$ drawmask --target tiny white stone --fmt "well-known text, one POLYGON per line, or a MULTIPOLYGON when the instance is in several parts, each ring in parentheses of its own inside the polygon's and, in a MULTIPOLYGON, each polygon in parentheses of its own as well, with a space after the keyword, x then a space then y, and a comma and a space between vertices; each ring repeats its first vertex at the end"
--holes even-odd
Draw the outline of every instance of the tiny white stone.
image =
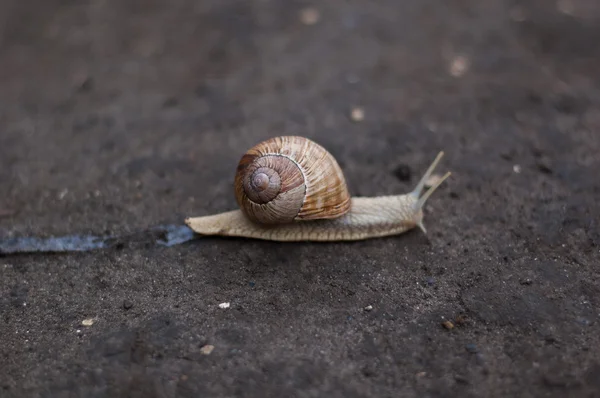
POLYGON ((225 309, 230 307, 230 303, 229 302, 219 303, 219 308, 225 309))
POLYGON ((317 23, 319 21, 320 17, 320 13, 318 9, 311 7, 307 7, 300 12, 300 20, 303 24, 308 25, 313 25, 317 23))
POLYGON ((364 120, 365 116, 365 112, 363 108, 359 107, 354 107, 351 111, 351 119, 356 122, 359 122, 364 120))
POLYGON ((364 310, 367 311, 371 311, 373 309, 372 305, 369 305, 365 307, 364 310))
POLYGON ((514 165, 513 167, 513 171, 518 174, 521 172, 521 166, 519 165, 514 165))
POLYGON ((94 324, 95 320, 92 318, 88 318, 90 319, 84 319, 81 323, 82 326, 92 326, 94 324))
POLYGON ((215 347, 212 345, 206 345, 201 348, 201 353, 204 355, 210 355, 214 349, 215 347))
POLYGON ((470 59, 465 56, 459 55, 454 57, 451 61, 449 68, 449 72, 452 76, 456 77, 460 77, 464 75, 468 71, 470 64, 470 59))

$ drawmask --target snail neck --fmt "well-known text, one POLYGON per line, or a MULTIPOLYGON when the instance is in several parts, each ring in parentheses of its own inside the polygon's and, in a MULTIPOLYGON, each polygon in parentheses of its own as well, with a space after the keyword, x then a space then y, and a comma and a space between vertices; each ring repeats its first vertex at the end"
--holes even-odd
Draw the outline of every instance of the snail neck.
POLYGON ((419 225, 423 217, 423 213, 421 208, 417 208, 418 199, 409 194, 407 195, 395 195, 372 197, 353 197, 351 211, 344 216, 352 225, 371 228, 380 228, 385 229, 390 228, 403 227, 412 228, 419 225))

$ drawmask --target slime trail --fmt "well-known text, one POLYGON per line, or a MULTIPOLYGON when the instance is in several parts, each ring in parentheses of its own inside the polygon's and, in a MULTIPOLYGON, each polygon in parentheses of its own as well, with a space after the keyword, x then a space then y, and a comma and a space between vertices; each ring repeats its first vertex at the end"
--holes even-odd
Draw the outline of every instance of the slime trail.
POLYGON ((184 243, 194 239, 196 235, 190 228, 185 225, 166 225, 168 226, 157 227, 157 231, 161 232, 163 236, 156 240, 156 243, 162 246, 166 246, 168 247, 184 243))
POLYGON ((133 244, 142 244, 148 246, 156 245, 169 247, 187 242, 194 239, 195 235, 193 231, 186 226, 178 225, 166 225, 157 227, 147 231, 125 236, 111 236, 75 235, 56 237, 43 238, 35 237, 20 237, 4 239, 0 239, 0 255, 15 254, 38 253, 52 253, 83 252, 102 249, 117 248, 133 244))
POLYGON ((0 240, 0 254, 44 252, 67 252, 86 251, 103 248, 107 247, 107 242, 104 238, 93 236, 83 236, 73 235, 75 236, 53 237, 49 238, 23 237, 0 240))

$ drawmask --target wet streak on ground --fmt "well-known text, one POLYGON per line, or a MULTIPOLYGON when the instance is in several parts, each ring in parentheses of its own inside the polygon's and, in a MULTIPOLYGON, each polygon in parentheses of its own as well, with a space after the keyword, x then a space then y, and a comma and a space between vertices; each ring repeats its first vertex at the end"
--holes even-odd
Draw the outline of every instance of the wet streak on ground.
POLYGON ((127 236, 109 236, 75 235, 41 238, 43 237, 18 237, 0 240, 0 255, 32 253, 51 253, 74 252, 81 252, 125 246, 129 240, 135 239, 138 243, 141 241, 147 244, 152 244, 169 247, 187 242, 194 239, 195 235, 191 229, 186 226, 180 225, 168 225, 157 227, 151 230, 127 236))

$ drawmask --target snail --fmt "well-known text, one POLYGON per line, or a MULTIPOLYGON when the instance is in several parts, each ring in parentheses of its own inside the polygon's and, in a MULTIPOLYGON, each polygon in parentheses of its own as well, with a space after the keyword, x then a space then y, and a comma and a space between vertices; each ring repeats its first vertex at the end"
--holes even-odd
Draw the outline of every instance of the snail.
POLYGON ((240 158, 234 180, 234 190, 239 209, 214 215, 187 218, 185 222, 196 234, 241 237, 277 241, 353 241, 401 234, 417 226, 425 233, 422 210, 427 200, 449 175, 450 171, 439 179, 422 195, 427 182, 443 155, 439 153, 413 190, 407 194, 373 197, 351 197, 341 168, 335 159, 325 148, 313 141, 300 136, 282 136, 265 140, 250 149, 240 158))

